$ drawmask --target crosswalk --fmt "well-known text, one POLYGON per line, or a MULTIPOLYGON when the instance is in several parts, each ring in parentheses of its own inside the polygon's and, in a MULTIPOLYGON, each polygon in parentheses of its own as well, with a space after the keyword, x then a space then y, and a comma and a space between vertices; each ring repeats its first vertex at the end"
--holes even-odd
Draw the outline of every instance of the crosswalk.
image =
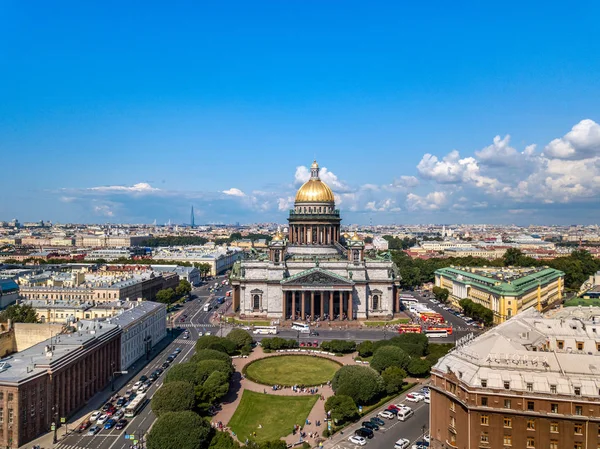
POLYGON ((189 339, 175 339, 175 342, 179 343, 177 344, 188 345, 194 345, 196 342, 189 339))
POLYGON ((59 444, 53 447, 56 449, 89 449, 81 446, 67 444, 63 443, 59 443, 59 444))
POLYGON ((210 324, 198 324, 184 323, 176 324, 176 326, 183 328, 218 328, 219 326, 220 325, 210 324))

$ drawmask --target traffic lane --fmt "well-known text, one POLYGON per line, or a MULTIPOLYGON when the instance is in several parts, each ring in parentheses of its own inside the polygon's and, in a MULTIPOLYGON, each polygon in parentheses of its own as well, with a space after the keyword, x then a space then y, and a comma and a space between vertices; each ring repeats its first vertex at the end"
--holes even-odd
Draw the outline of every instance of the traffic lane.
MULTIPOLYGON (((389 330, 385 335, 383 331, 355 330, 351 331, 340 331, 336 330, 326 331, 318 330, 319 336, 312 336, 308 334, 300 334, 299 339, 297 332, 293 330, 280 329, 277 335, 282 338, 298 340, 301 342, 311 342, 315 341, 321 342, 335 339, 348 340, 359 342, 368 340, 375 341, 387 339, 398 334, 389 330)), ((452 336, 440 338, 432 338, 428 341, 432 343, 454 343, 455 339, 467 333, 463 331, 456 331, 452 336)), ((253 338, 257 341, 267 338, 272 338, 274 335, 261 335, 253 334, 253 338)))

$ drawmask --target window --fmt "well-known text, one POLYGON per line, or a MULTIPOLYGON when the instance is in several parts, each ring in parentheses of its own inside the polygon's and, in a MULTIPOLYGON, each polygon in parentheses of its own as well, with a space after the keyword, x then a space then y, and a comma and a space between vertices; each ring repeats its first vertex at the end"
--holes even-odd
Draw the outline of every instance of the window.
POLYGON ((449 431, 448 438, 448 443, 449 443, 454 446, 456 445, 456 434, 452 433, 454 432, 449 431))
POLYGON ((558 440, 550 440, 550 442, 549 449, 558 449, 558 440))
POLYGON ((574 449, 582 449, 582 443, 574 443, 574 449))
POLYGON ((534 401, 528 401, 527 404, 527 410, 530 411, 534 411, 535 407, 534 406, 534 401))
POLYGON ((557 340, 557 348, 560 349, 564 349, 564 341, 560 340, 557 340))
POLYGON ((503 423, 504 421, 504 427, 507 428, 511 428, 512 426, 512 419, 508 417, 504 417, 503 423))
POLYGON ((575 406, 575 415, 581 416, 582 414, 582 406, 575 406))
POLYGON ((526 447, 529 448, 535 448, 535 439, 532 437, 527 437, 526 447))
POLYGON ((454 416, 451 416, 450 419, 450 427, 451 427, 455 428, 456 426, 456 420, 454 416))
POLYGON ((527 422, 527 429, 530 430, 535 430, 535 420, 533 419, 529 419, 527 422))
POLYGON ((583 434, 583 424, 579 423, 575 423, 577 424, 574 424, 574 433, 579 435, 582 434, 583 434))
POLYGON ((13 409, 9 409, 8 412, 8 420, 9 424, 11 424, 13 423, 14 415, 13 409))
POLYGON ((489 442, 489 437, 488 432, 482 432, 480 437, 480 441, 483 443, 485 443, 489 442))
POLYGON ((3 423, 4 421, 4 409, 2 408, 0 408, 0 423, 3 423))
POLYGON ((577 395, 581 395, 581 387, 574 387, 574 394, 577 395))
POLYGON ((448 383, 448 391, 454 394, 456 394, 456 384, 450 383, 448 383))
POLYGON ((260 308, 260 296, 258 295, 254 295, 253 298, 253 309, 257 310, 258 309, 260 308))
POLYGON ((508 389, 506 390, 510 389, 510 382, 508 381, 504 381, 504 389, 508 389))
POLYGON ((481 382, 481 386, 484 388, 488 387, 487 386, 487 380, 483 380, 482 378, 481 382))
POLYGON ((373 305, 373 310, 379 310, 379 296, 377 295, 373 295, 373 301, 372 299, 373 305))
POLYGON ((8 401, 13 401, 14 395, 13 393, 8 393, 8 401))
POLYGON ((484 406, 488 406, 488 398, 486 397, 482 397, 481 400, 481 405, 484 406))
POLYGON ((529 381, 526 385, 526 387, 527 391, 532 392, 533 390, 533 383, 529 383, 529 381))
POLYGON ((510 409, 511 407, 511 400, 509 399, 505 399, 504 402, 504 408, 510 409))
POLYGON ((558 422, 551 422, 550 425, 550 432, 558 433, 559 431, 559 426, 558 422))
POLYGON ((481 425, 489 425, 489 416, 487 415, 481 415, 480 417, 481 425))
POLYGON ((576 343, 577 347, 577 350, 582 351, 583 351, 584 347, 584 343, 582 342, 578 342, 576 343))
POLYGON ((551 403, 551 408, 550 412, 553 413, 558 413, 558 404, 556 403, 551 403))
POLYGON ((600 351, 600 343, 596 343, 597 352, 598 351, 600 351))
POLYGON ((550 391, 552 394, 556 394, 557 392, 557 386, 555 385, 550 385, 550 391))
POLYGON ((508 446, 512 445, 512 436, 510 435, 504 435, 503 440, 503 444, 508 446))

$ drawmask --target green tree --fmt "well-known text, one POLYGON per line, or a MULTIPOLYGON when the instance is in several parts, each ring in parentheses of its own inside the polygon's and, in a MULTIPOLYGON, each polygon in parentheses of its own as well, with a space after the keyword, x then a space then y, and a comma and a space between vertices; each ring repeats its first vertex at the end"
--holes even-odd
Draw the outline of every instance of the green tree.
POLYGON ((340 353, 345 354, 354 352, 356 349, 356 342, 349 340, 333 340, 329 341, 325 341, 321 342, 321 347, 323 350, 335 353, 340 353))
POLYGON ((241 445, 234 440, 228 432, 221 431, 217 431, 211 441, 208 449, 239 449, 241 445))
POLYGON ((373 353, 374 346, 372 341, 367 340, 362 342, 357 346, 358 355, 361 357, 370 357, 373 353))
POLYGON ((230 364, 231 364, 231 357, 222 351, 218 351, 210 349, 201 349, 194 354, 190 360, 191 363, 197 363, 203 360, 221 360, 230 364))
POLYGON ((147 437, 147 449, 205 449, 209 447, 212 431, 209 423, 194 412, 188 411, 181 412, 170 412, 162 414, 154 423, 147 437))
POLYGON ((175 293, 172 288, 166 288, 168 289, 163 289, 159 290, 156 294, 156 301, 161 302, 159 303, 169 304, 173 303, 175 297, 175 293))
POLYGON ((505 252, 502 258, 504 262, 505 266, 520 266, 520 261, 524 256, 523 252, 519 249, 515 248, 508 248, 505 252))
POLYGON ((407 369, 410 374, 415 377, 424 377, 428 375, 431 367, 427 361, 422 359, 417 358, 413 358, 408 365, 407 369))
POLYGON ((369 367, 356 365, 347 365, 342 367, 337 371, 332 380, 332 389, 337 394, 351 396, 358 404, 366 404, 370 403, 378 398, 384 390, 384 385, 383 380, 377 371, 369 367))
POLYGON ((164 383, 166 384, 172 382, 180 382, 178 381, 187 382, 196 385, 200 384, 200 380, 197 376, 197 364, 189 362, 187 363, 182 363, 176 364, 169 368, 166 375, 164 383))
POLYGON ((434 295, 435 299, 445 304, 448 300, 449 294, 450 292, 446 288, 442 288, 437 286, 433 286, 432 292, 434 295))
POLYGON ((178 297, 182 297, 187 295, 191 293, 192 287, 190 283, 186 280, 182 278, 176 288, 175 293, 178 297))
POLYGON ((32 306, 25 304, 12 304, 0 313, 0 321, 5 322, 9 320, 14 323, 36 323, 38 322, 36 310, 32 306))
POLYGON ((228 381, 233 372, 233 367, 231 363, 220 360, 211 360, 203 360, 197 363, 196 373, 196 377, 199 383, 204 383, 211 373, 216 372, 220 372, 224 374, 228 381))
POLYGON ((370 364, 372 368, 379 372, 381 372, 391 366, 396 366, 404 369, 407 367, 410 361, 410 356, 400 348, 396 346, 384 346, 377 349, 374 353, 370 364))
POLYGON ((197 351, 204 349, 212 349, 216 350, 232 355, 236 353, 237 349, 236 344, 226 338, 213 335, 200 337, 197 341, 195 347, 197 351))
POLYGON ((229 389, 229 376, 225 373, 218 371, 214 371, 209 375, 201 386, 196 388, 196 396, 200 402, 209 405, 214 404, 228 393, 229 389))
POLYGON ((157 417, 167 412, 176 412, 192 410, 194 406, 194 385, 188 382, 178 381, 166 383, 155 392, 152 398, 151 403, 152 410, 157 417))
POLYGON ((354 401, 350 396, 337 394, 336 395, 330 396, 325 403, 325 412, 331 412, 331 418, 334 419, 336 424, 341 424, 355 420, 358 416, 358 410, 354 401))
POLYGON ((241 349, 243 347, 247 345, 251 345, 253 342, 253 338, 246 330, 236 328, 231 330, 225 338, 226 338, 236 344, 237 349, 241 349))
POLYGON ((384 370, 381 374, 385 385, 386 392, 389 394, 393 394, 398 392, 401 390, 404 383, 404 379, 406 378, 407 374, 405 370, 399 367, 395 366, 390 366, 384 370))
POLYGON ((200 274, 202 277, 206 277, 211 271, 211 265, 208 263, 202 262, 204 263, 194 263, 194 266, 199 270, 200 274))

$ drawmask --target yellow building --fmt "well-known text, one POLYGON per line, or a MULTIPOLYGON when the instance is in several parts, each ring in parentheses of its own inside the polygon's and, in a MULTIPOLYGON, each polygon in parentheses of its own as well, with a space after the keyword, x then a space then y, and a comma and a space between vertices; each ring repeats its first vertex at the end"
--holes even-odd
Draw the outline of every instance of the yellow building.
POLYGON ((461 299, 469 299, 493 311, 494 315, 494 323, 498 324, 528 308, 535 307, 540 310, 562 299, 564 288, 564 272, 547 267, 511 268, 448 267, 436 270, 435 275, 435 285, 447 289, 450 293, 449 298, 456 306, 461 299))

